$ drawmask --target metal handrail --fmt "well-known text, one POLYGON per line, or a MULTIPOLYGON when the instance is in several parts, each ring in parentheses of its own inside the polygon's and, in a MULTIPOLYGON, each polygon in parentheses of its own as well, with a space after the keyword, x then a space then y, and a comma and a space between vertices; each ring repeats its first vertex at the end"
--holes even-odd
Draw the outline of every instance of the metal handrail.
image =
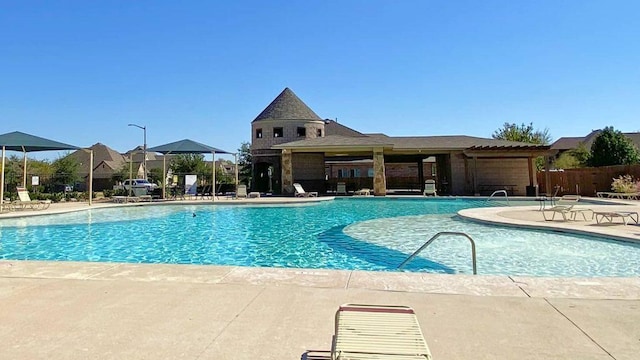
POLYGON ((497 190, 493 192, 486 201, 485 203, 489 201, 490 200, 495 196, 493 195, 502 194, 500 193, 504 194, 505 198, 507 202, 508 205, 509 203, 509 202, 507 190, 497 190))
POLYGON ((436 234, 432 237, 424 244, 404 261, 399 265, 397 269, 401 269, 408 263, 412 260, 422 251, 431 244, 434 240, 443 235, 451 235, 464 236, 470 241, 471 245, 472 256, 473 274, 476 275, 477 273, 476 258, 475 242, 470 236, 465 233, 459 232, 448 232, 440 232, 436 234))

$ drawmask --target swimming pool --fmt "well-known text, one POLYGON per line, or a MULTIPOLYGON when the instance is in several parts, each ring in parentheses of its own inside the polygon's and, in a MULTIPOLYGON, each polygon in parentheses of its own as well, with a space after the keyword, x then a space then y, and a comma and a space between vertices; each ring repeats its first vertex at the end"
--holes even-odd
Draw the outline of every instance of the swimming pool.
MULTIPOLYGON (((429 238, 440 231, 461 231, 470 235, 477 243, 478 274, 549 276, 640 276, 640 245, 591 237, 486 225, 463 220, 455 215, 461 209, 491 205, 482 200, 446 198, 438 199, 371 198, 367 199, 339 199, 312 204, 279 206, 199 205, 167 205, 108 208, 56 215, 0 220, 0 259, 150 263, 195 264, 394 271, 403 260, 429 238)), ((464 239, 442 237, 408 265, 405 270, 445 273, 471 273, 470 244, 464 239)))

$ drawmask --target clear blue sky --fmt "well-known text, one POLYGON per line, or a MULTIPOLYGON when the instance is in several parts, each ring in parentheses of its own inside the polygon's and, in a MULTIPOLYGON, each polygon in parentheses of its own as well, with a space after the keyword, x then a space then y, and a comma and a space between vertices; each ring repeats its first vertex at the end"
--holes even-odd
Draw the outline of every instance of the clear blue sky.
POLYGON ((536 129, 548 128, 554 140, 563 136, 584 136, 594 129, 610 126, 625 132, 640 131, 640 1, 538 1, 428 1, 376 1, 372 0, 350 1, 60 1, 0 0, 0 133, 22 131, 85 147, 100 142, 122 152, 142 144, 142 130, 126 126, 130 122, 146 126, 149 147, 188 138, 233 152, 252 136, 250 123, 285 87, 289 87, 322 118, 331 118, 362 132, 381 132, 390 135, 467 135, 488 137, 505 123, 532 123, 536 129))

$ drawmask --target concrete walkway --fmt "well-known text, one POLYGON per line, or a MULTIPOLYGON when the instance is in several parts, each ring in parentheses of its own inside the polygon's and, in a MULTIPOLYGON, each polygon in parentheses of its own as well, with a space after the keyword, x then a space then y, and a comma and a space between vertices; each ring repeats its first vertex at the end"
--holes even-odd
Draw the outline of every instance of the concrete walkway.
MULTIPOLYGON (((330 350, 334 313, 341 303, 404 304, 414 308, 435 359, 638 359, 640 352, 640 278, 542 278, 507 276, 479 276, 231 267, 57 262, 0 261, 0 323, 1 359, 299 359, 309 350, 330 350)), ((472 215, 484 221, 500 221, 522 226, 548 225, 531 207, 502 209, 488 208, 472 215)), ((597 226, 619 236, 634 237, 640 228, 635 225, 597 226)), ((576 227, 577 232, 594 226, 591 222, 551 225, 576 227)))

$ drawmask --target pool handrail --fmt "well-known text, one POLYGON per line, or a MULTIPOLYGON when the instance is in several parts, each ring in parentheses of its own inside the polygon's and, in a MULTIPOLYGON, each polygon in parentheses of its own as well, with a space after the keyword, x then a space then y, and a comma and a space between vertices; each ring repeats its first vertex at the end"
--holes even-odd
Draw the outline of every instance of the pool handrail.
POLYGON ((504 194, 505 198, 507 202, 507 205, 509 205, 509 202, 507 190, 501 189, 503 190, 497 190, 493 192, 485 202, 486 203, 490 201, 495 195, 500 194, 504 194))
POLYGON ((467 234, 462 232, 456 232, 442 231, 444 232, 439 232, 433 236, 417 250, 412 254, 397 267, 398 270, 401 269, 408 263, 412 260, 422 251, 427 247, 435 240, 439 237, 443 235, 453 235, 466 237, 470 241, 471 245, 472 258, 473 274, 477 275, 476 253, 475 244, 474 240, 467 234))

